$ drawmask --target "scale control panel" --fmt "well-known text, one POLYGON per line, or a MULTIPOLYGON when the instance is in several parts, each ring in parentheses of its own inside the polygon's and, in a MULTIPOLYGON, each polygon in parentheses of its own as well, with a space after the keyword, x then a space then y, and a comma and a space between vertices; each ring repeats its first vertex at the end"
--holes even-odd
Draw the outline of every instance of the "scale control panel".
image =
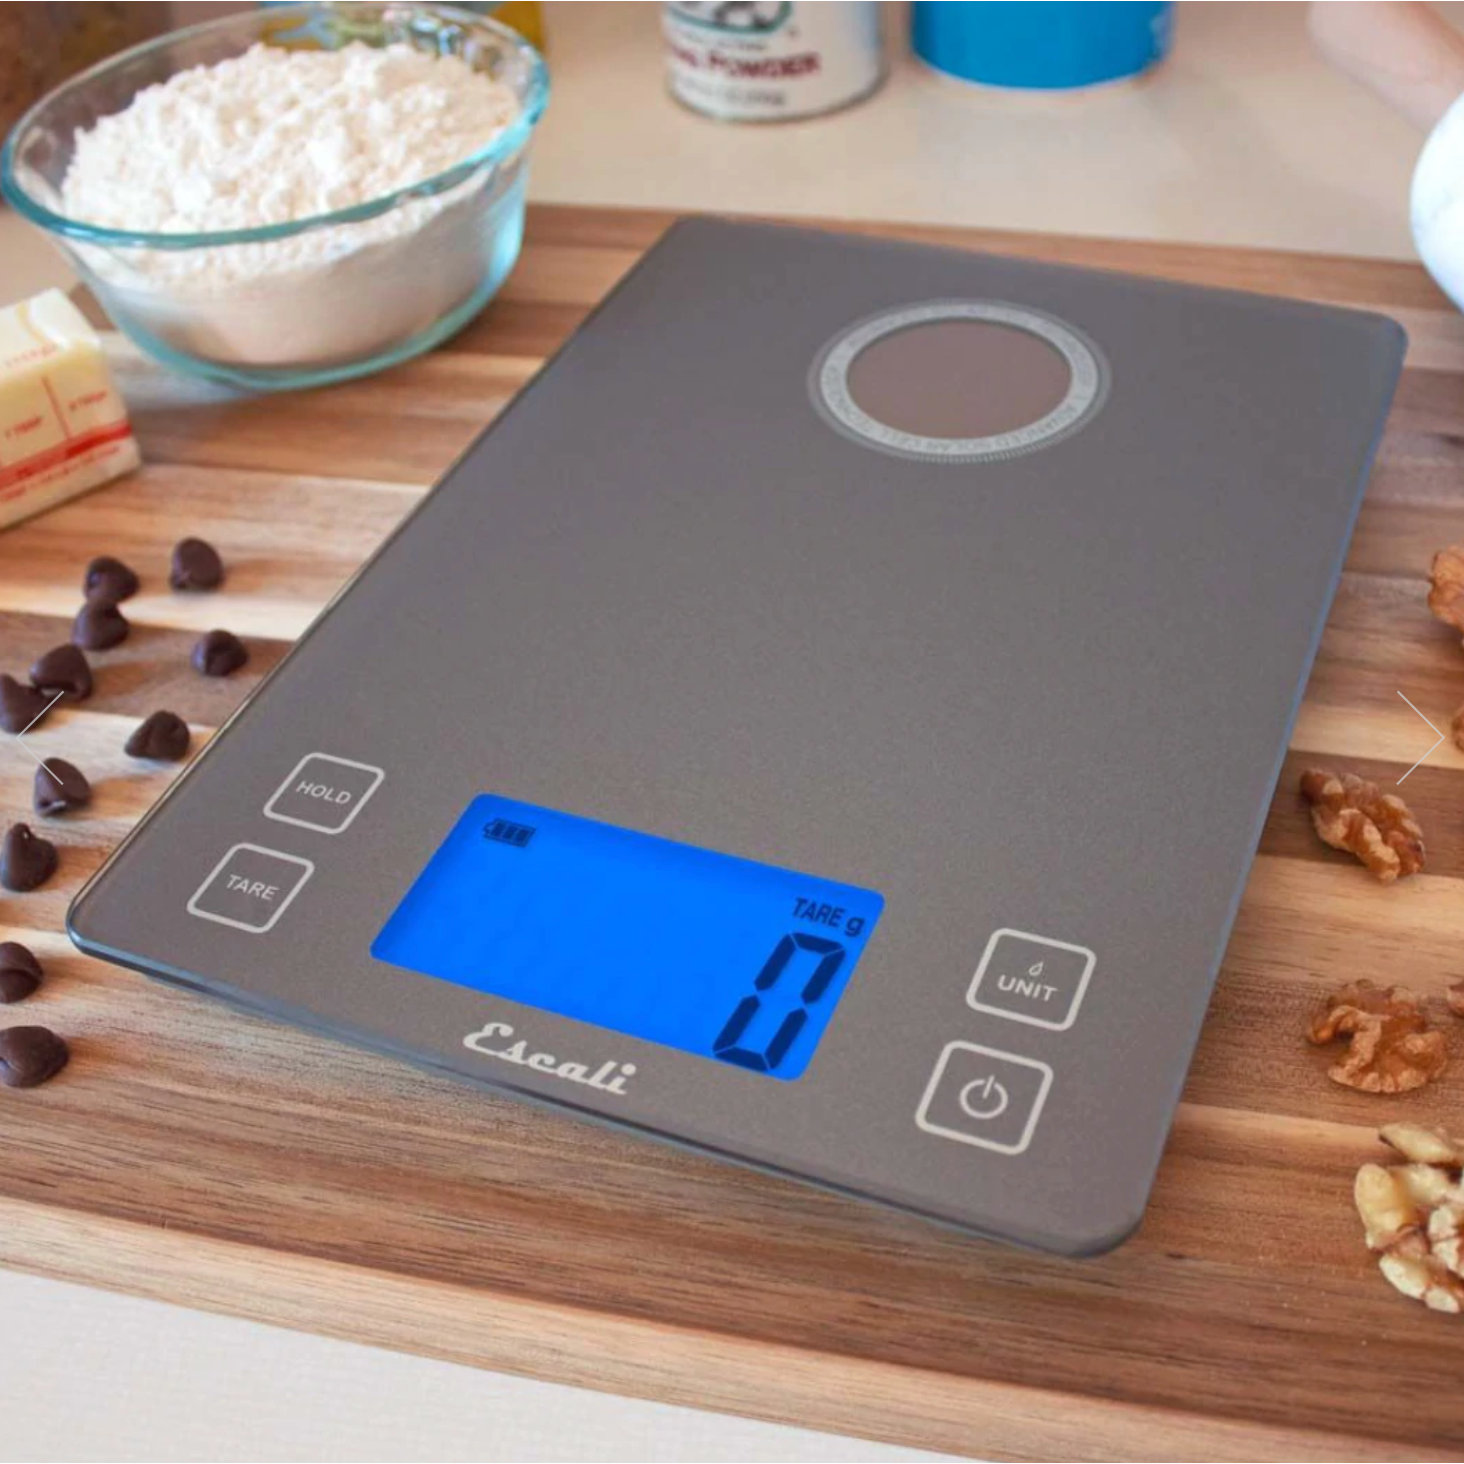
MULTIPOLYGON (((273 929, 316 871, 314 860, 251 842, 238 842, 227 850, 190 898, 186 909, 194 916, 256 935, 273 929)), ((385 778, 382 768, 321 752, 313 752, 302 758, 263 806, 262 812, 270 819, 321 834, 338 835, 347 830, 385 778)))
MULTIPOLYGON (((941 1050, 923 1094, 915 1121, 923 1132, 1005 1154, 1021 1154, 1030 1145, 1055 1077, 1052 1066, 1036 1058, 963 1040, 953 1040, 941 1050)), ((966 996, 970 1008, 1015 1022, 1062 1032, 1073 1027, 1096 964, 1095 954, 1085 947, 1020 930, 1002 928, 991 934, 966 996)))
MULTIPOLYGON (((924 1134, 1008 1155, 1022 1154, 1032 1141, 1055 1077, 1052 1064, 1020 1052, 957 1038, 940 1049, 913 1118, 924 1134)), ((1029 931, 1001 927, 990 935, 965 997, 971 1009, 1015 1023, 1064 1033, 1075 1024, 1097 961, 1092 949, 1029 931)), ((186 904, 189 914, 254 935, 273 931, 316 872, 316 861, 299 853, 238 841, 227 848, 186 904)), ((320 750, 304 755, 261 807, 264 817, 314 834, 336 836, 348 830, 384 781, 383 768, 320 750)), ((779 942, 753 989, 758 994, 775 984, 783 966, 811 951, 816 959, 804 995, 821 981, 827 987, 843 947, 826 937, 796 932, 779 942)), ((497 814, 475 831, 482 839, 520 851, 530 847, 538 826, 497 814)), ((866 916, 848 916, 843 907, 795 896, 795 909, 811 921, 860 934, 866 916)), ((739 1024, 750 1028, 760 996, 750 994, 734 1007, 722 1035, 739 1024)), ((751 1066, 740 1043, 719 1041, 713 1056, 751 1066)), ((777 1033, 764 1050, 764 1060, 776 1051, 777 1033)), ((475 980, 474 973, 464 972, 456 979, 475 980)), ((802 1018, 807 1002, 793 1009, 802 1018)))

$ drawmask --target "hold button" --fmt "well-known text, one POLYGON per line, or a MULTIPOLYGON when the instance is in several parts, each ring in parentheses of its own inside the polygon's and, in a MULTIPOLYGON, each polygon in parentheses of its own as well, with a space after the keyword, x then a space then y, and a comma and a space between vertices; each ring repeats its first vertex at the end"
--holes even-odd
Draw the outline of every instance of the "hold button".
POLYGON ((339 834, 347 828, 384 779, 381 768, 317 752, 304 757, 267 803, 263 811, 270 818, 289 824, 329 834, 339 834))

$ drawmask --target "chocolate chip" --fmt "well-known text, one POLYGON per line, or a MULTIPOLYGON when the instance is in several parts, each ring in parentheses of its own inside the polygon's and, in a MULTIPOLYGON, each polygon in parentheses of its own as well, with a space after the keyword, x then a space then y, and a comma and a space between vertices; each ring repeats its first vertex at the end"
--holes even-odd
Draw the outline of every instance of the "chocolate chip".
POLYGON ((102 599, 115 604, 136 594, 140 586, 138 576, 127 564, 112 556, 99 556, 90 562, 84 574, 83 593, 86 599, 102 599))
POLYGON ((192 665, 204 675, 215 677, 227 676, 242 667, 248 661, 248 651, 238 637, 225 630, 214 630, 205 634, 195 645, 192 655, 192 665))
POLYGON ((0 728, 13 735, 23 733, 41 714, 46 709, 50 699, 38 689, 23 684, 8 674, 2 674, 0 678, 0 728))
POLYGON ((217 588, 224 580, 224 567, 218 552, 207 542, 197 538, 186 538, 174 546, 169 582, 174 590, 211 590, 217 588))
POLYGON ((23 893, 36 889, 47 881, 56 870, 58 863, 58 853, 54 844, 36 834, 24 823, 16 823, 8 829, 0 842, 0 885, 14 892, 23 893))
POLYGON ((187 723, 175 713, 165 710, 160 710, 148 716, 133 732, 125 744, 125 752, 131 757, 168 761, 179 761, 186 755, 190 744, 191 734, 187 723))
POLYGON ((92 694, 93 679, 90 667, 82 650, 72 644, 62 644, 43 654, 31 667, 30 678, 36 688, 53 696, 58 692, 64 692, 78 700, 84 700, 92 694))
POLYGON ((37 1086, 53 1078, 66 1066, 70 1053, 65 1041, 49 1029, 41 1026, 15 1026, 0 1031, 0 1083, 13 1088, 28 1088, 37 1086))
POLYGON ((95 598, 84 605, 74 620, 71 638, 74 644, 89 650, 99 650, 111 648, 127 638, 131 626, 113 601, 95 598))
POLYGON ((83 773, 72 764, 62 759, 51 757, 37 770, 34 781, 33 805, 37 813, 46 816, 58 815, 83 806, 90 802, 92 794, 90 783, 83 773))
POLYGON ((0 1004, 12 1004, 25 999, 39 987, 43 978, 43 967, 30 949, 17 942, 7 941, 0 944, 0 1004))

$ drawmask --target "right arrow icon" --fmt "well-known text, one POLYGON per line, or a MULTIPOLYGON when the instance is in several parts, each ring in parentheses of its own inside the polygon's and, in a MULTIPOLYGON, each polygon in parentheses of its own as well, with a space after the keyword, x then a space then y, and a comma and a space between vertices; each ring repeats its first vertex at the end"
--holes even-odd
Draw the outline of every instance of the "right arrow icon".
POLYGON ((1396 781, 1399 785, 1444 741, 1445 735, 1439 731, 1400 690, 1398 694, 1405 702, 1436 735, 1437 739, 1411 767, 1396 781))

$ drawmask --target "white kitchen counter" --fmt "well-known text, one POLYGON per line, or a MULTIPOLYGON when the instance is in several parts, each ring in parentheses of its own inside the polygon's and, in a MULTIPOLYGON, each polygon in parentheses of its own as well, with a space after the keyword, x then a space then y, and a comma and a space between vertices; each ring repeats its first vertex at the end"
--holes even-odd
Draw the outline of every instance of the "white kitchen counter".
MULTIPOLYGON (((746 127, 717 123, 684 110, 665 93, 657 5, 552 3, 545 5, 553 95, 532 159, 531 196, 554 202, 912 221, 1411 257, 1406 191, 1421 137, 1359 88, 1329 70, 1309 48, 1302 3, 1181 3, 1173 56, 1149 77, 1075 97, 1040 97, 970 88, 937 76, 905 54, 903 6, 888 7, 894 62, 889 82, 867 102, 839 113, 798 123, 746 127)), ((70 278, 48 245, 0 209, 0 304, 70 278)), ((1439 7, 1460 23, 1464 4, 1439 7)))
MULTIPOLYGON (((1408 178, 1421 138, 1311 55, 1300 4, 1182 4, 1174 57, 1149 79, 1077 98, 1046 99, 973 91, 932 76, 901 54, 884 89, 864 105, 820 120, 760 128, 720 125, 684 111, 664 94, 655 5, 548 5, 553 100, 533 160, 532 197, 546 201, 915 221, 1224 243, 1401 257, 1412 255, 1406 213, 1408 178)), ((0 1309, 10 1344, 0 1376, 0 1459, 85 1457, 148 1458, 915 1458, 911 1454, 511 1379, 18 1276, 0 1275, 0 1309)), ((0 210, 0 303, 70 278, 48 245, 0 210)))
POLYGON ((853 109, 802 122, 754 126, 719 123, 688 112, 665 94, 655 4, 547 5, 553 96, 533 162, 532 196, 553 201, 908 221, 1250 245, 1398 257, 1412 256, 1407 219, 1407 183, 1422 137, 1361 90, 1326 67, 1310 50, 1303 4, 1180 4, 1173 55, 1149 77, 1080 95, 1043 97, 973 88, 936 75, 907 55, 903 7, 891 6, 888 20, 896 63, 883 90, 853 109))

